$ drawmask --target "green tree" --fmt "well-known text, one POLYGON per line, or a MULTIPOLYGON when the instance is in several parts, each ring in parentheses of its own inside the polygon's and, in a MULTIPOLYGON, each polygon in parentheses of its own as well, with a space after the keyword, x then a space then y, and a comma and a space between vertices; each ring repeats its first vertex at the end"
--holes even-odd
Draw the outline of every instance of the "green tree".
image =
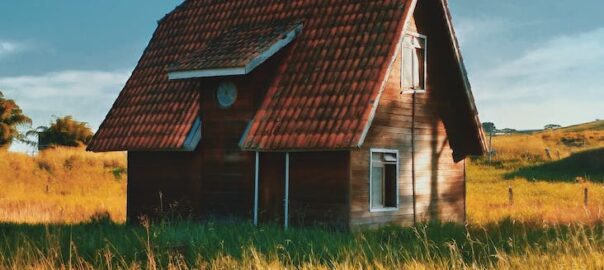
POLYGON ((497 132, 497 130, 495 124, 491 122, 483 122, 482 125, 482 127, 485 133, 488 134, 489 138, 489 147, 488 152, 489 162, 492 161, 493 150, 492 147, 492 138, 493 134, 497 132))
POLYGON ((0 149, 5 149, 9 147, 13 141, 17 140, 20 141, 26 141, 26 134, 20 131, 19 128, 31 125, 31 119, 26 116, 14 100, 5 98, 2 92, 0 92, 0 149))
POLYGON ((557 129, 562 127, 561 125, 555 124, 547 124, 549 125, 545 125, 544 128, 544 129, 548 130, 548 129, 552 130, 550 129, 557 129))
POLYGON ((55 118, 48 127, 44 126, 38 127, 35 132, 37 133, 39 138, 40 148, 43 148, 51 146, 69 146, 73 147, 87 145, 93 137, 93 133, 86 122, 81 122, 76 120, 71 116, 64 116, 66 117, 55 118))
POLYGON ((495 133, 496 131, 496 127, 494 123, 490 122, 483 122, 482 125, 484 132, 488 134, 495 133))

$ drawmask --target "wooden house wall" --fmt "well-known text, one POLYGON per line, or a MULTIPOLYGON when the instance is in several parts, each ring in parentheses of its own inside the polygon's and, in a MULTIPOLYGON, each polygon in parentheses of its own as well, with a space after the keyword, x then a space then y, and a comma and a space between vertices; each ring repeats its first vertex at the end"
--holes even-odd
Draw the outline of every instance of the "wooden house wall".
POLYGON ((198 82, 198 88, 190 91, 201 91, 201 108, 200 117, 202 121, 202 138, 196 150, 192 152, 129 152, 129 173, 127 209, 129 219, 136 219, 140 214, 153 215, 157 214, 156 210, 171 205, 179 206, 174 211, 181 215, 191 215, 195 217, 231 217, 248 219, 252 217, 255 154, 251 152, 242 152, 239 146, 240 139, 261 103, 282 57, 282 51, 248 75, 218 78, 190 79, 198 82), (234 82, 238 88, 237 99, 230 108, 221 108, 216 101, 216 89, 222 80, 234 82), (158 198, 161 191, 163 198, 161 202, 158 198))
POLYGON ((347 227, 349 211, 349 202, 348 191, 350 175, 350 151, 342 152, 302 152, 290 153, 290 209, 291 213, 290 218, 291 223, 295 225, 323 225, 339 227, 347 227))
MULTIPOLYGON (((448 106, 435 98, 434 92, 451 90, 439 84, 438 90, 432 82, 442 75, 433 66, 439 64, 437 59, 429 60, 428 65, 427 93, 409 94, 401 94, 400 84, 401 54, 399 53, 392 66, 374 118, 362 148, 351 152, 351 165, 350 196, 351 204, 350 223, 352 227, 365 226, 375 226, 388 223, 406 225, 433 219, 462 222, 465 218, 465 177, 464 162, 454 163, 453 153, 448 141, 447 134, 441 115, 441 106, 448 106), (371 212, 369 206, 369 172, 371 148, 399 149, 399 209, 395 211, 371 212)), ((447 33, 436 33, 422 27, 424 22, 413 18, 408 30, 428 35, 428 60, 432 57, 434 51, 442 50, 443 45, 431 43, 431 37, 435 35, 443 35, 447 33)))
MULTIPOLYGON (((301 152, 289 153, 289 223, 293 225, 322 225, 336 227, 347 227, 349 210, 349 203, 348 192, 350 173, 350 154, 347 150, 342 152, 301 152)), ((259 216, 261 222, 272 222, 278 224, 283 224, 284 213, 285 183, 285 153, 262 152, 260 156, 259 185, 259 216)))

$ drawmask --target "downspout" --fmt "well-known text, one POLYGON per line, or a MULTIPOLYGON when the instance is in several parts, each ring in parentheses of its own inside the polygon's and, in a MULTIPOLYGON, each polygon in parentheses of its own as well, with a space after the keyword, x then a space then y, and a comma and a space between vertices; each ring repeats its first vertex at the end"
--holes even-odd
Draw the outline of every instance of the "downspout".
POLYGON ((285 192, 284 205, 284 229, 286 230, 288 229, 289 219, 289 172, 290 156, 289 152, 286 152, 285 159, 285 189, 284 194, 285 192))
POLYGON ((464 166, 463 170, 464 176, 464 191, 463 195, 464 201, 464 224, 468 225, 467 224, 467 166, 465 158, 464 160, 464 166))
POLYGON ((259 225, 258 224, 258 217, 259 197, 259 152, 255 152, 255 165, 254 186, 254 206, 253 221, 255 226, 259 225))
POLYGON ((412 180, 413 210, 413 221, 415 225, 417 223, 416 200, 416 187, 415 156, 415 124, 416 102, 416 94, 418 94, 414 91, 412 95, 412 119, 411 132, 412 130, 411 138, 412 142, 411 143, 411 149, 412 171, 412 180))

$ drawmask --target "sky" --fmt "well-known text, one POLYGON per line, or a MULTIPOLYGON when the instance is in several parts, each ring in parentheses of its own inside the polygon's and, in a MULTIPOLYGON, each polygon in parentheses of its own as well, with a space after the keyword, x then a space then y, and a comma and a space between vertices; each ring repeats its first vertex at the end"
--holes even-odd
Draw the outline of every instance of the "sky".
MULTIPOLYGON (((604 118, 604 22, 601 18, 604 0, 577 0, 572 2, 560 0, 449 0, 455 26, 479 112, 481 121, 494 122, 498 128, 533 129, 549 124, 569 125, 604 118)), ((0 90, 9 98, 14 99, 33 120, 33 126, 48 125, 54 116, 71 115, 97 129, 135 66, 157 25, 157 21, 179 4, 183 0, 105 0, 101 1, 79 0, 20 0, 16 1, 0 1, 0 90)), ((27 151, 26 146, 15 144, 12 150, 27 151)))

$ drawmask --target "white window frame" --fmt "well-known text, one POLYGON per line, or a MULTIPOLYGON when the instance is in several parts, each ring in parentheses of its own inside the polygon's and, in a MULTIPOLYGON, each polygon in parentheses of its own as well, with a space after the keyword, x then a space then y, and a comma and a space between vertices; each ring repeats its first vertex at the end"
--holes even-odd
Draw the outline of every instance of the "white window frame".
POLYGON ((399 150, 394 149, 370 148, 369 171, 369 208, 370 212, 377 212, 398 211, 400 208, 399 182, 400 174, 400 159, 399 150), (396 178, 395 182, 396 190, 396 207, 388 207, 374 208, 372 205, 373 183, 372 184, 373 178, 372 180, 373 170, 373 153, 390 153, 396 155, 396 178))
POLYGON ((428 40, 427 36, 414 32, 406 32, 401 41, 400 51, 401 57, 401 70, 400 79, 401 83, 400 87, 403 94, 426 93, 427 83, 427 76, 428 78, 427 69, 428 47, 428 40), (424 84, 424 89, 404 89, 404 74, 405 70, 403 57, 404 57, 403 51, 404 49, 404 40, 407 35, 422 39, 424 40, 424 75, 423 79, 424 81, 423 86, 424 84))

